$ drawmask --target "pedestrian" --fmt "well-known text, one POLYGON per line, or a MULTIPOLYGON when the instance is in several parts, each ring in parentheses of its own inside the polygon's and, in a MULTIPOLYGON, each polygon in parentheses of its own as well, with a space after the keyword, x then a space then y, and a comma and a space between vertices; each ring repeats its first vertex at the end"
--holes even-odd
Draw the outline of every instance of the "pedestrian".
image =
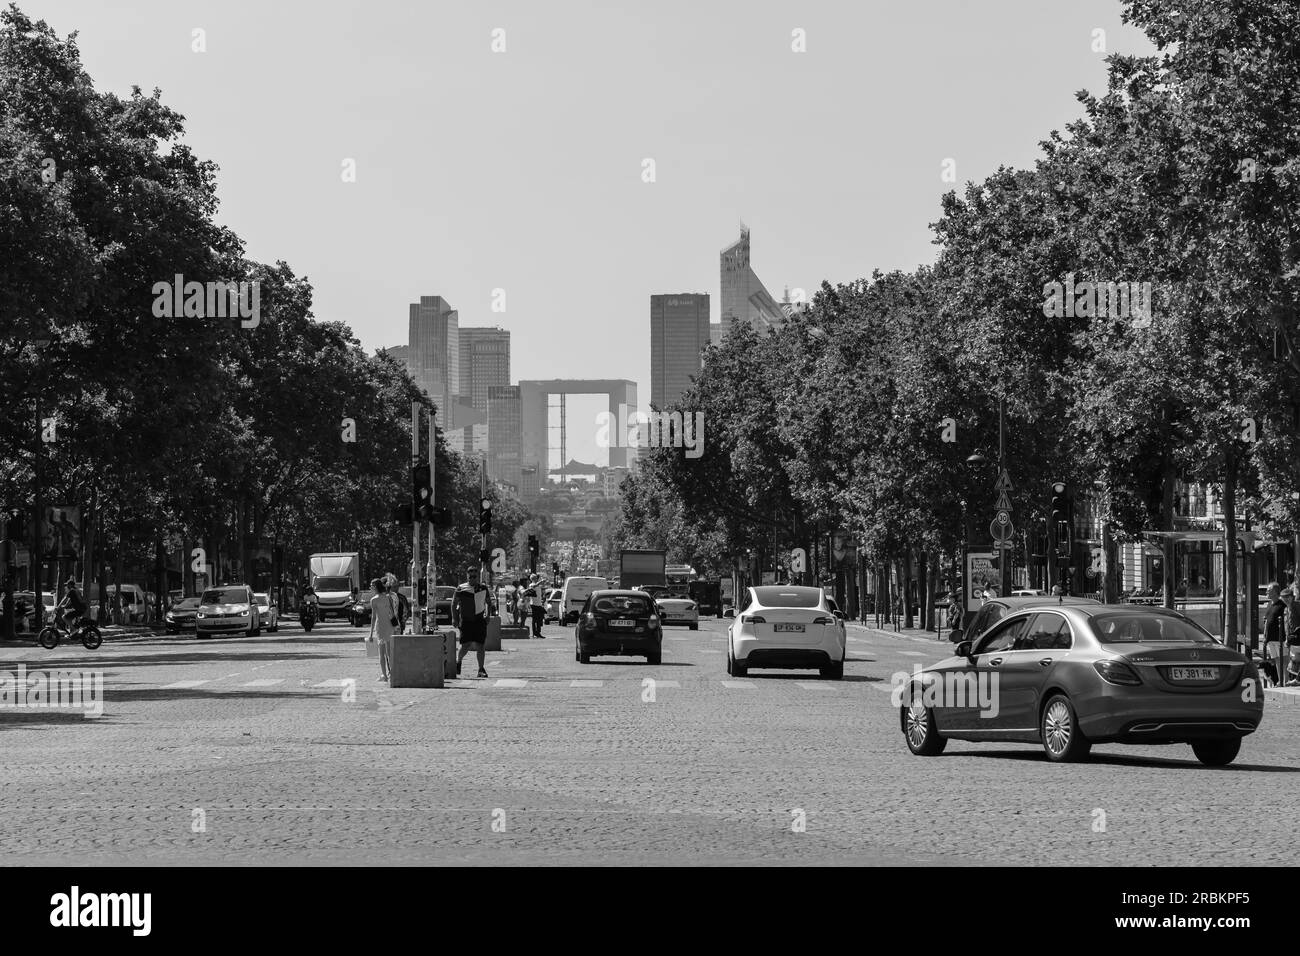
POLYGON ((962 603, 956 588, 948 592, 948 605, 946 614, 947 622, 950 631, 961 627, 963 612, 962 603))
POLYGON ((388 589, 384 579, 377 578, 370 581, 374 594, 370 601, 371 628, 366 642, 377 642, 380 662, 381 675, 380 681, 391 682, 391 672, 394 635, 399 631, 398 605, 393 595, 388 589))
POLYGON ((384 580, 390 594, 395 595, 398 605, 398 618, 399 624, 398 633, 403 634, 407 633, 406 629, 411 617, 411 608, 410 601, 401 591, 398 580, 395 575, 390 572, 385 575, 384 580))
POLYGON ((488 675, 485 668, 485 645, 488 616, 488 595, 486 587, 478 579, 472 584, 467 580, 458 587, 453 602, 453 622, 459 631, 460 648, 455 673, 460 676, 464 657, 472 650, 476 652, 479 667, 477 676, 485 679, 488 675))
MULTIPOLYGON (((1286 653, 1286 620, 1288 611, 1287 602, 1282 598, 1283 590, 1279 584, 1275 582, 1268 585, 1267 592, 1268 605, 1265 618, 1264 628, 1263 669, 1272 683, 1277 684, 1279 675, 1275 661, 1281 661, 1286 653)), ((1287 588, 1288 596, 1291 590, 1287 588)))
POLYGON ((531 610, 532 622, 532 637, 544 639, 542 631, 545 611, 545 590, 538 575, 534 573, 531 577, 527 593, 531 610))
POLYGON ((1300 582, 1295 582, 1287 590, 1290 596, 1287 629, 1286 650, 1285 654, 1289 654, 1286 678, 1286 686, 1300 686, 1300 601, 1300 582))

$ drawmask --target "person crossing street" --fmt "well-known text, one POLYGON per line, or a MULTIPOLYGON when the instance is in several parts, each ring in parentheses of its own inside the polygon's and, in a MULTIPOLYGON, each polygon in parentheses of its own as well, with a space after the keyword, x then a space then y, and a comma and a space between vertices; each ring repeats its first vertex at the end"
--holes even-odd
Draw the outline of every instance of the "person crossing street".
POLYGON ((545 590, 538 575, 534 573, 530 578, 528 590, 526 592, 531 609, 532 625, 532 637, 545 639, 541 629, 544 621, 545 601, 545 590))

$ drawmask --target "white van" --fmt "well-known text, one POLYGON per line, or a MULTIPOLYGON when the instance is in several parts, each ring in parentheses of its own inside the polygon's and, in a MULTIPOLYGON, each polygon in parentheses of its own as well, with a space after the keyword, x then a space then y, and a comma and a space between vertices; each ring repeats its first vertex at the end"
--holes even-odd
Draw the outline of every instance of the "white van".
POLYGON ((570 625, 578 620, 582 608, 588 596, 594 591, 610 588, 607 579, 602 577, 575 577, 566 578, 562 591, 561 606, 563 613, 561 624, 570 625))

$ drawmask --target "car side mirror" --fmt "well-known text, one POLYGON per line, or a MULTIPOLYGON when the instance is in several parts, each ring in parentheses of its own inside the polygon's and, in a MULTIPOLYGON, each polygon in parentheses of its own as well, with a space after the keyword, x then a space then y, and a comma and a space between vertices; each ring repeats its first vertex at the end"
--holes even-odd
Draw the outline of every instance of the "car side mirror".
POLYGON ((973 650, 973 641, 961 641, 957 646, 955 652, 957 656, 964 657, 969 660, 973 660, 972 652, 973 650))
POLYGON ((835 617, 839 620, 845 620, 846 618, 844 612, 837 610, 833 612, 835 617))
POLYGON ((949 640, 954 643, 960 643, 963 639, 964 630, 959 627, 954 627, 950 633, 949 640))
POLYGON ((725 609, 724 614, 724 618, 735 618, 735 609, 730 607, 725 609))

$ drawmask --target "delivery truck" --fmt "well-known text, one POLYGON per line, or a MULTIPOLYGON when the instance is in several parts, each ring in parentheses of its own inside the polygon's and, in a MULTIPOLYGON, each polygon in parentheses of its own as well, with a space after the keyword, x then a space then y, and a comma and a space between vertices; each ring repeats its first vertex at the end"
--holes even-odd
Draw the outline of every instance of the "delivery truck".
POLYGON ((620 554, 620 563, 619 586, 625 589, 651 585, 666 586, 668 582, 666 574, 666 550, 622 550, 620 554))
POLYGON ((319 620, 324 620, 326 616, 346 617, 354 595, 359 592, 360 578, 359 552, 345 553, 320 553, 311 555, 309 561, 311 584, 317 596, 319 620))

